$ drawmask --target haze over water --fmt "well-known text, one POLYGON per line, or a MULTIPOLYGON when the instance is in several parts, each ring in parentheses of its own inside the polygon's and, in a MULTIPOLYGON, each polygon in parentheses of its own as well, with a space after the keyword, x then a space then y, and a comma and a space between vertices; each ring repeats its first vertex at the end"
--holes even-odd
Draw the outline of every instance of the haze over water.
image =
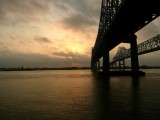
POLYGON ((138 79, 134 79, 130 77, 110 77, 109 81, 108 79, 103 80, 95 77, 90 70, 72 70, 62 71, 64 70, 56 71, 27 71, 5 72, 0 72, 0 119, 3 120, 105 120, 103 119, 110 120, 159 120, 160 118, 159 114, 160 110, 160 70, 142 70, 147 72, 146 77, 141 77, 138 79))

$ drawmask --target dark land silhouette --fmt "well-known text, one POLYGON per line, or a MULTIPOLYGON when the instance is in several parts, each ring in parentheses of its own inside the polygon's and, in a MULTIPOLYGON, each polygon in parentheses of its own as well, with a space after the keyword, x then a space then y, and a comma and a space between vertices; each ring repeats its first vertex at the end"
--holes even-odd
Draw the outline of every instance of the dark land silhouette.
POLYGON ((26 67, 27 68, 23 67, 15 67, 13 68, 0 68, 0 71, 29 71, 42 70, 81 70, 90 69, 90 67, 68 67, 58 68, 54 68, 40 67, 32 67, 34 68, 26 67))
MULTIPOLYGON (((84 70, 87 69, 85 70, 90 69, 92 68, 88 67, 69 67, 55 68, 41 67, 7 67, 3 68, 0 68, 0 71, 28 71, 43 70, 84 70)), ((160 66, 153 66, 141 65, 143 66, 139 66, 139 69, 160 69, 160 66)), ((131 69, 131 67, 130 66, 126 66, 125 69, 128 70, 126 69, 131 69)), ((111 67, 111 69, 119 69, 119 67, 111 67)))

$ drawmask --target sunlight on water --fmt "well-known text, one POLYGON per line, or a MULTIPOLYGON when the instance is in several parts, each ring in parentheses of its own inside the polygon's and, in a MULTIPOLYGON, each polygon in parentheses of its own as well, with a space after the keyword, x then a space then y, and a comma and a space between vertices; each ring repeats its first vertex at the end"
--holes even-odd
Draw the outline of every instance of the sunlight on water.
POLYGON ((130 77, 112 77, 108 80, 104 80, 96 78, 89 70, 70 70, 66 71, 60 70, 62 71, 41 71, 9 72, 0 72, 0 119, 3 120, 101 120, 105 119, 112 120, 117 120, 121 119, 128 120, 156 120, 160 119, 159 113, 160 109, 160 70, 144 70, 148 73, 145 77, 141 77, 138 79, 134 79, 130 77))

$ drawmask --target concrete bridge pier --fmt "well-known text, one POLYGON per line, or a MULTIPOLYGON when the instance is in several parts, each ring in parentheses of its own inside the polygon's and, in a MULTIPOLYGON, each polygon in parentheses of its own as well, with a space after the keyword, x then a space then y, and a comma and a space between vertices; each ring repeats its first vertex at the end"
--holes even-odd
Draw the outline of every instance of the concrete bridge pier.
POLYGON ((109 71, 110 67, 109 62, 109 52, 107 44, 108 45, 106 42, 106 40, 104 40, 103 43, 103 73, 105 76, 109 76, 109 71))
POLYGON ((97 62, 94 63, 92 68, 93 72, 97 72, 97 62))
POLYGON ((130 36, 131 44, 130 42, 131 50, 131 69, 133 77, 135 74, 136 76, 138 72, 139 74, 139 66, 138 55, 137 42, 137 36, 135 34, 131 34, 130 36))
POLYGON ((100 61, 99 59, 97 63, 98 65, 97 71, 100 72, 100 61))
POLYGON ((92 46, 92 50, 91 61, 91 67, 92 71, 94 71, 95 72, 97 68, 97 64, 94 59, 93 57, 94 49, 92 46))
POLYGON ((124 60, 119 60, 119 70, 125 70, 125 60, 123 59, 124 60))
POLYGON ((91 67, 92 71, 97 72, 101 71, 100 70, 100 60, 96 61, 98 62, 92 62, 91 67))
POLYGON ((112 68, 113 70, 115 66, 116 68, 116 62, 112 62, 114 63, 110 63, 111 70, 112 68))

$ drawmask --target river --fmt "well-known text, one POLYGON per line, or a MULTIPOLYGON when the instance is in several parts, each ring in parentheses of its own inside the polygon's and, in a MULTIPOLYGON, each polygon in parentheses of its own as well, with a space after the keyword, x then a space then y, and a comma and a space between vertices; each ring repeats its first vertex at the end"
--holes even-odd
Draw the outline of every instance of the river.
POLYGON ((126 76, 116 77, 111 77, 108 79, 100 79, 96 77, 90 70, 66 70, 23 71, 12 71, 0 72, 0 120, 160 120, 160 69, 149 69, 145 70, 142 70, 146 72, 146 76, 138 78, 134 78, 126 76))

